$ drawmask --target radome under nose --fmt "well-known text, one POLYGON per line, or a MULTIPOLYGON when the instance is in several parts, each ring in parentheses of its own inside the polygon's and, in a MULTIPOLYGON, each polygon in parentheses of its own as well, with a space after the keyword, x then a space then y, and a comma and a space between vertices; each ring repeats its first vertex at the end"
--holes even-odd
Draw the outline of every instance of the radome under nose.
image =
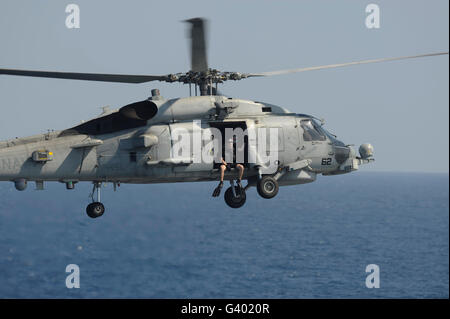
POLYGON ((346 146, 336 146, 335 144, 334 149, 335 157, 336 161, 340 164, 344 163, 349 157, 350 155, 350 148, 346 146))

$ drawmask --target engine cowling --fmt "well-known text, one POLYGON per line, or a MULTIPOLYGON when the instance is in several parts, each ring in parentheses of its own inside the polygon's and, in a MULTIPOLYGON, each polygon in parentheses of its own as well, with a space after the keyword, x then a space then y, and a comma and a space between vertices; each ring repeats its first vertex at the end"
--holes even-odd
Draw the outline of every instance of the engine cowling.
POLYGON ((157 105, 153 102, 149 100, 143 100, 145 101, 136 102, 125 106, 120 109, 119 113, 123 116, 130 119, 145 120, 149 120, 154 117, 158 113, 158 109, 157 105))

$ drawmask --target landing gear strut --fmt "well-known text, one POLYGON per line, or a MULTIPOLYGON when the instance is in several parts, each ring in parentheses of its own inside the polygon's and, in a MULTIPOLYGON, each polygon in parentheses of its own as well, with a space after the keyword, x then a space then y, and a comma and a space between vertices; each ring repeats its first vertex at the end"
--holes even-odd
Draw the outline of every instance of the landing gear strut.
POLYGON ((226 204, 232 208, 239 208, 243 206, 245 204, 246 200, 246 195, 245 188, 243 188, 239 186, 235 186, 234 181, 230 181, 231 185, 226 191, 224 195, 224 197, 226 204))
POLYGON ((100 182, 94 182, 92 192, 90 196, 92 201, 92 203, 87 206, 86 211, 88 216, 92 218, 96 218, 101 216, 103 215, 105 211, 105 207, 104 206, 100 201, 101 197, 101 189, 102 183, 100 182), (94 196, 95 192, 97 196, 96 200, 94 200, 94 196))

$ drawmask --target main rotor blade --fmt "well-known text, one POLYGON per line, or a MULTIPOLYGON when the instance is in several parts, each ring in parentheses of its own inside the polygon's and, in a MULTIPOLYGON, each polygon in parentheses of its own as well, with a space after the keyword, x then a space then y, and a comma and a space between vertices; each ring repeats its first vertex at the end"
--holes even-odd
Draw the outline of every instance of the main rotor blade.
POLYGON ((448 52, 441 52, 437 53, 423 54, 420 55, 399 57, 385 58, 367 60, 350 62, 346 63, 325 65, 312 67, 300 68, 291 69, 274 71, 269 72, 255 73, 245 74, 249 77, 271 76, 276 75, 281 75, 308 71, 326 69, 336 68, 354 65, 374 63, 392 61, 425 57, 444 55, 448 55, 448 52))
POLYGON ((111 74, 83 73, 59 72, 37 71, 24 70, 8 69, 0 69, 0 74, 20 76, 41 77, 50 78, 67 79, 78 80, 97 81, 108 82, 131 83, 143 83, 156 80, 163 81, 167 80, 167 76, 139 75, 111 74))
POLYGON ((205 32, 206 30, 206 21, 201 18, 195 18, 184 21, 191 24, 190 36, 191 38, 191 71, 198 72, 206 72, 208 69, 208 65, 207 61, 205 32))

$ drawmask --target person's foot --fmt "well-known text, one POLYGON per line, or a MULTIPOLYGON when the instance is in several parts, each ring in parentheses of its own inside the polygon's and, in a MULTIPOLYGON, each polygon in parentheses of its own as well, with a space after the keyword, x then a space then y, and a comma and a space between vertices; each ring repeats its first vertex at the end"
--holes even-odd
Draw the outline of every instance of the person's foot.
POLYGON ((218 197, 220 194, 221 190, 223 187, 223 182, 220 182, 218 186, 214 189, 212 196, 214 197, 218 197))

